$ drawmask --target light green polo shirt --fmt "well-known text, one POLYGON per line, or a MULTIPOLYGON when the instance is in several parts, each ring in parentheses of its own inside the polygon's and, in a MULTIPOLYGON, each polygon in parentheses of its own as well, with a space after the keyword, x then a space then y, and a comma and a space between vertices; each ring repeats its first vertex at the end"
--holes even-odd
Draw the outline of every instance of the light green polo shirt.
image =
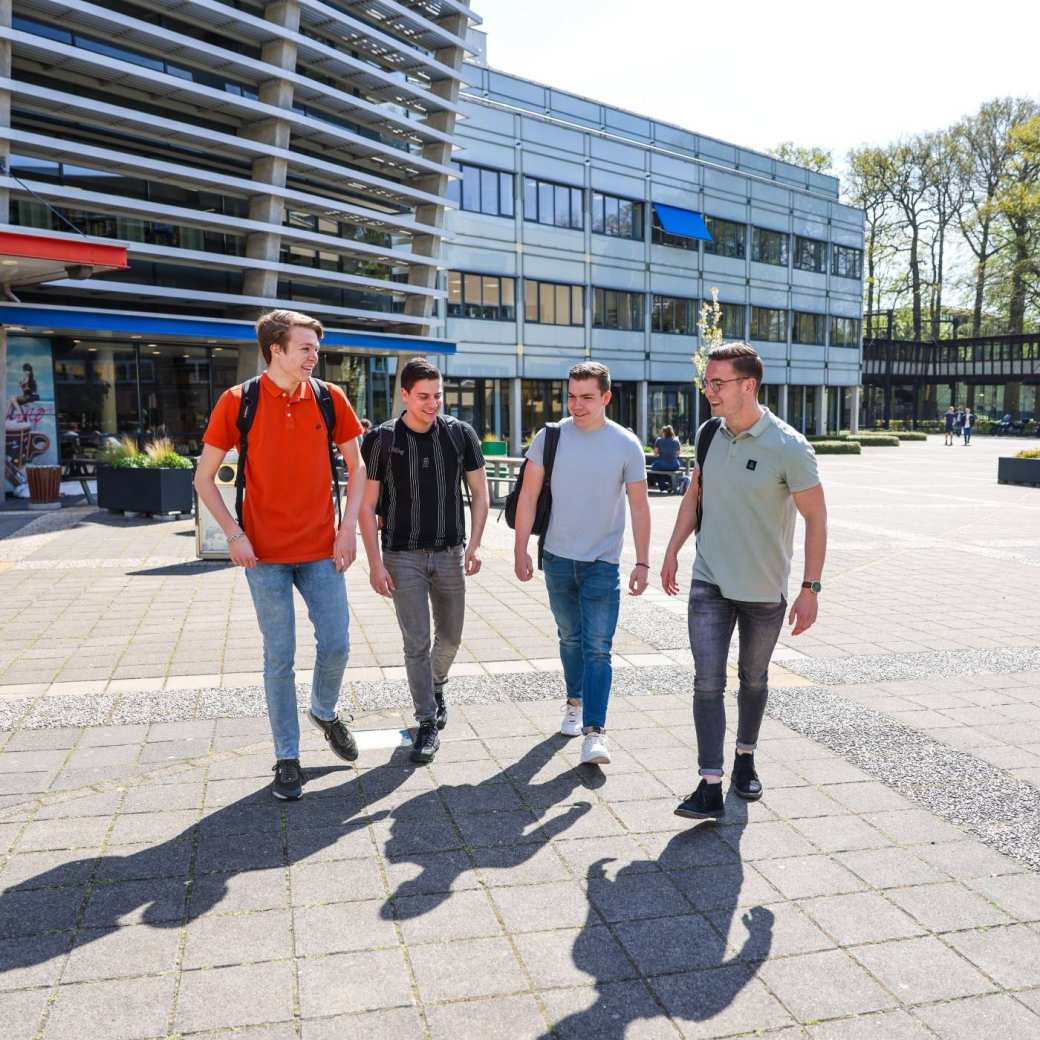
POLYGON ((725 598, 745 602, 777 603, 787 595, 796 516, 792 494, 810 489, 820 484, 815 451, 801 434, 767 410, 750 429, 733 437, 723 421, 709 448, 702 475, 703 501, 702 529, 697 533, 693 579, 717 585, 725 598))

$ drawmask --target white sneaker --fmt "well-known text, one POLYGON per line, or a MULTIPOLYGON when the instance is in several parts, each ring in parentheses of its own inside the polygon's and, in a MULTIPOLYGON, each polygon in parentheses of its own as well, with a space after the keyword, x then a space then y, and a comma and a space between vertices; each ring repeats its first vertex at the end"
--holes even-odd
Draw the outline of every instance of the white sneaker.
POLYGON ((606 738, 604 734, 593 731, 587 734, 584 738, 581 755, 581 764, 609 764, 610 756, 606 738))
POLYGON ((560 733, 565 736, 570 737, 575 737, 581 735, 583 730, 582 711, 582 704, 575 705, 568 702, 565 704, 563 717, 560 728, 560 733))

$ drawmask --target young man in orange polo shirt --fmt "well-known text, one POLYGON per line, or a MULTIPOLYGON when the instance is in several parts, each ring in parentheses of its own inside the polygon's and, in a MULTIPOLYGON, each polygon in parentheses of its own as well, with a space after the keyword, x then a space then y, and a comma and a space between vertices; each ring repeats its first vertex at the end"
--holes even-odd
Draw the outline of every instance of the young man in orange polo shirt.
POLYGON ((299 762, 299 728, 294 675, 295 635, 293 588, 300 590, 315 630, 317 649, 308 719, 323 732, 334 754, 350 762, 358 757, 357 743, 335 711, 349 650, 345 572, 356 557, 356 522, 366 480, 357 439, 363 428, 341 388, 329 384, 335 418, 332 438, 346 462, 350 477, 344 513, 337 533, 333 505, 328 430, 311 380, 324 330, 318 320, 297 312, 279 309, 261 317, 256 326, 259 347, 268 367, 260 377, 256 411, 249 431, 245 471, 246 490, 242 527, 228 511, 214 481, 226 453, 240 444, 239 418, 244 384, 223 392, 211 416, 195 478, 197 493, 224 531, 233 563, 245 568, 264 642, 264 683, 276 755, 273 795, 291 801, 302 795, 302 775, 299 762))

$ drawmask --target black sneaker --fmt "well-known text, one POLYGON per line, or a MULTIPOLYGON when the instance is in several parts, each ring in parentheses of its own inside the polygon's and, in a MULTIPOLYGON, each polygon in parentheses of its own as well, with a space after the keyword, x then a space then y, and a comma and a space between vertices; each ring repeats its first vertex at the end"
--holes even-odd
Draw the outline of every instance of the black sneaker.
POLYGON ((413 749, 410 757, 412 762, 420 764, 428 764, 433 758, 439 747, 439 738, 435 719, 421 722, 413 742, 413 749))
POLYGON ((762 798, 763 788, 755 768, 754 754, 739 754, 735 755, 731 779, 732 785, 738 795, 745 800, 753 801, 762 798))
POLYGON ((715 783, 709 784, 706 779, 702 779, 697 789, 682 802, 674 811, 675 815, 691 819, 716 819, 722 817, 725 813, 721 783, 715 783))
POLYGON ((446 726, 448 715, 444 699, 443 687, 439 688, 435 688, 435 698, 437 707, 435 719, 437 730, 443 730, 446 726))
POLYGON ((302 795, 302 772, 298 759, 279 759, 273 768, 275 775, 272 787, 272 793, 275 798, 282 800, 298 800, 302 795))
POLYGON ((357 742, 339 716, 330 721, 322 720, 308 710, 308 716, 313 724, 322 731, 333 753, 345 761, 352 762, 358 758, 359 752, 357 742))

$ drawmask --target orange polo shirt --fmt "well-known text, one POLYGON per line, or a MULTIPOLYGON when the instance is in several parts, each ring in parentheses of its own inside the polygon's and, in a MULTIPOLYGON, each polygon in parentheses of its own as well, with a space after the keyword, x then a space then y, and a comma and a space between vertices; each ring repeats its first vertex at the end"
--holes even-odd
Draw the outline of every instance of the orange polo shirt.
MULTIPOLYGON (((243 516, 244 528, 259 561, 266 563, 303 563, 331 557, 335 535, 335 517, 325 422, 308 383, 302 383, 290 398, 265 372, 260 378, 261 389, 256 415, 249 436, 243 516)), ((239 446, 237 422, 242 392, 241 384, 224 391, 215 406, 202 441, 226 452, 239 446)), ((351 441, 362 432, 361 424, 341 388, 329 383, 336 416, 333 438, 337 445, 351 441)))

